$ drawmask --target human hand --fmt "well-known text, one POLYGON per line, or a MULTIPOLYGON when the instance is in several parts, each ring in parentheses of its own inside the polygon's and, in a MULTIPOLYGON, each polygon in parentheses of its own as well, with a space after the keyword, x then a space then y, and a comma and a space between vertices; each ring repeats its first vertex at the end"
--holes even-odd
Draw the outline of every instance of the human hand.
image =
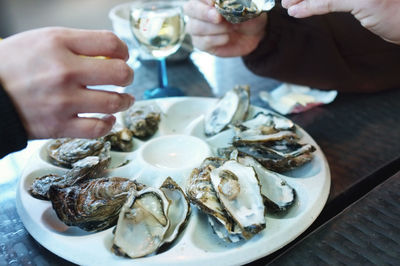
POLYGON ((78 113, 97 113, 110 114, 127 109, 134 103, 134 97, 128 94, 88 89, 86 86, 93 85, 110 84, 124 86, 131 83, 133 76, 133 71, 125 62, 128 58, 127 46, 112 33, 107 31, 99 31, 79 30, 63 28, 43 28, 24 32, 5 39, 0 42, 0 57, 2 61, 0 65, 0 81, 15 106, 30 139, 39 138, 54 138, 65 137, 94 138, 102 136, 109 132, 115 122, 115 117, 107 114, 103 119, 98 118, 78 117, 78 113), (107 56, 109 59, 99 59, 92 56, 107 56))
POLYGON ((396 0, 355 0, 351 1, 347 0, 282 0, 282 6, 288 9, 289 15, 298 18, 308 17, 314 15, 324 14, 332 12, 350 12, 360 21, 363 26, 387 41, 398 44, 400 44, 400 1, 396 0))
POLYGON ((199 49, 221 57, 226 57, 243 56, 249 54, 256 48, 260 41, 264 37, 267 20, 266 12, 254 19, 238 24, 232 24, 226 21, 215 9, 213 0, 189 0, 184 7, 185 14, 189 17, 189 21, 187 25, 187 31, 192 37, 192 41, 195 47, 199 49))

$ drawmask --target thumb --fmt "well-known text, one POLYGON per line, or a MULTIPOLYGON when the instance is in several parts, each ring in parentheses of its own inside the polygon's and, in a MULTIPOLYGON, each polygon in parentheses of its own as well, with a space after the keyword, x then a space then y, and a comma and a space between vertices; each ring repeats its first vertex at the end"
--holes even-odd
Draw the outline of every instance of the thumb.
POLYGON ((318 15, 325 14, 333 12, 352 12, 353 8, 354 1, 344 0, 305 0, 289 7, 288 10, 289 15, 297 18, 301 18, 308 17, 314 15, 318 15))

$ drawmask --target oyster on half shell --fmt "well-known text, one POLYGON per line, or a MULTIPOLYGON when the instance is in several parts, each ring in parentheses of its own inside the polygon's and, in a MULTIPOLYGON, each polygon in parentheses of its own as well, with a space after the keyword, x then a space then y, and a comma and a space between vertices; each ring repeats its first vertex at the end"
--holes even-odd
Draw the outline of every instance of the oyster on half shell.
POLYGON ((206 115, 204 119, 204 125, 205 135, 208 137, 215 135, 228 127, 228 125, 234 125, 243 122, 247 115, 250 104, 250 90, 249 86, 236 86, 235 88, 227 92, 218 102, 214 108, 209 111, 206 115))
POLYGON ((215 0, 215 6, 219 13, 228 21, 232 23, 239 23, 256 17, 260 15, 264 11, 268 11, 272 9, 275 4, 275 0, 215 0))
POLYGON ((136 106, 136 104, 123 113, 123 118, 125 126, 130 129, 134 137, 141 139, 146 139, 154 135, 158 129, 161 118, 161 112, 158 107, 154 104, 146 104, 148 105, 136 106))

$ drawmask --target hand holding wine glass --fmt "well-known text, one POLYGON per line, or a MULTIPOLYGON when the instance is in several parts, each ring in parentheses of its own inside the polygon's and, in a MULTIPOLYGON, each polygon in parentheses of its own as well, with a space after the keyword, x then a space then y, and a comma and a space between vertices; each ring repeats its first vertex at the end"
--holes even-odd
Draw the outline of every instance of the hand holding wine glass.
POLYGON ((130 24, 133 35, 141 48, 159 61, 159 87, 147 90, 144 95, 144 99, 175 96, 183 96, 183 93, 180 89, 168 86, 168 81, 166 67, 166 57, 176 52, 181 45, 185 34, 185 25, 182 4, 178 1, 159 1, 147 1, 133 5, 130 14, 130 24))

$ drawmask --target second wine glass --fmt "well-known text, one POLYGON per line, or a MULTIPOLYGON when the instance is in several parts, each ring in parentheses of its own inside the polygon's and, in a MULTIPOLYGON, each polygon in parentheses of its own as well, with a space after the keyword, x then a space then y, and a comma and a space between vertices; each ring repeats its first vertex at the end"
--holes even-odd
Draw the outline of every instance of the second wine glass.
POLYGON ((176 52, 180 47, 184 38, 185 32, 185 25, 182 7, 182 2, 176 1, 158 1, 147 1, 133 4, 130 13, 130 20, 131 30, 135 39, 143 50, 158 60, 159 78, 159 87, 146 90, 143 97, 144 99, 177 96, 184 96, 183 92, 178 88, 168 86, 168 79, 166 65, 166 57, 176 52))

